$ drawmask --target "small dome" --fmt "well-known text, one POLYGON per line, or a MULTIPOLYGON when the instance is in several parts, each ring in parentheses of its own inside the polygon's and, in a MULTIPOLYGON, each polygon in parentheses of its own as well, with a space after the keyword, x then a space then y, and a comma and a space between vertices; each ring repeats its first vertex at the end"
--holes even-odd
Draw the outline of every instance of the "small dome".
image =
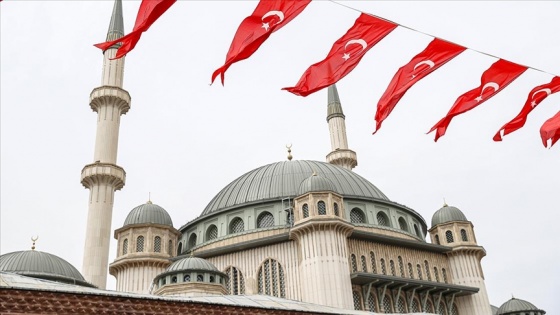
POLYGON ((435 212, 432 218, 432 227, 436 225, 448 222, 457 221, 468 221, 466 217, 461 210, 457 208, 452 206, 444 205, 442 208, 435 212))
POLYGON ((75 284, 90 287, 94 287, 92 284, 88 283, 77 269, 65 260, 57 256, 44 252, 32 250, 7 253, 0 257, 0 271, 9 272, 31 277, 71 284, 75 284))
POLYGON ((195 257, 188 257, 177 261, 172 264, 167 268, 165 273, 176 271, 186 271, 184 270, 193 271, 206 271, 216 273, 221 273, 215 266, 206 260, 201 258, 195 257))
POLYGON ((542 310, 538 309, 536 306, 529 302, 519 299, 513 298, 500 306, 496 314, 498 315, 513 314, 519 312, 536 311, 541 312, 539 313, 534 313, 537 315, 541 313, 543 314, 546 313, 542 310))
POLYGON ((173 226, 171 218, 167 211, 161 207, 148 201, 147 203, 136 207, 130 211, 124 222, 123 226, 131 225, 136 224, 159 224, 164 225, 173 226))
POLYGON ((299 187, 298 194, 301 195, 311 192, 327 191, 331 191, 336 192, 333 183, 328 179, 324 177, 320 176, 315 173, 314 174, 302 181, 299 187))

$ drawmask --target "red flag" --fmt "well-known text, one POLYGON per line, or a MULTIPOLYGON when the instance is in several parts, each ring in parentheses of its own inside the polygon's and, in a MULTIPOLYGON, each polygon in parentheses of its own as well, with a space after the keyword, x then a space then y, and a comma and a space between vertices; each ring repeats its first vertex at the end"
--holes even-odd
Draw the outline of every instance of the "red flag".
POLYGON ((383 122, 389 115, 410 87, 464 51, 467 48, 436 38, 421 52, 417 55, 407 64, 399 69, 392 79, 388 87, 377 104, 377 111, 375 116, 376 124, 376 130, 374 134, 379 130, 383 122))
POLYGON ((547 143, 550 138, 551 142, 550 148, 560 139, 560 110, 556 115, 546 121, 541 127, 540 132, 542 141, 544 146, 547 147, 547 143))
POLYGON ((304 73, 295 87, 284 88, 282 89, 301 96, 306 96, 335 83, 344 77, 356 67, 364 55, 376 44, 398 26, 394 23, 374 17, 368 14, 362 13, 345 35, 336 41, 325 59, 310 66, 304 73))
POLYGON ((94 45, 96 47, 105 50, 118 43, 122 43, 121 47, 119 47, 114 59, 121 58, 129 52, 134 49, 140 38, 143 32, 147 31, 152 24, 172 5, 177 1, 175 0, 143 0, 140 6, 135 23, 135 25, 132 32, 118 39, 94 45))
POLYGON ((482 74, 480 86, 465 93, 458 98, 446 116, 433 126, 428 133, 437 129, 435 139, 436 142, 440 137, 444 135, 453 117, 457 116, 474 108, 481 104, 499 92, 520 75, 527 70, 527 67, 516 64, 503 59, 500 59, 493 64, 482 74))
POLYGON ((271 34, 286 25, 304 10, 311 0, 260 0, 253 13, 242 21, 237 30, 226 57, 226 61, 223 66, 214 71, 211 81, 214 82, 215 78, 220 75, 222 84, 224 84, 224 75, 228 68, 234 63, 248 58, 266 41, 271 34))
POLYGON ((544 84, 536 87, 531 90, 525 103, 519 114, 509 122, 502 127, 496 134, 493 138, 494 141, 502 141, 502 131, 504 136, 519 129, 523 127, 525 123, 530 112, 539 104, 546 98, 551 94, 555 93, 560 91, 560 77, 553 77, 550 83, 544 84))

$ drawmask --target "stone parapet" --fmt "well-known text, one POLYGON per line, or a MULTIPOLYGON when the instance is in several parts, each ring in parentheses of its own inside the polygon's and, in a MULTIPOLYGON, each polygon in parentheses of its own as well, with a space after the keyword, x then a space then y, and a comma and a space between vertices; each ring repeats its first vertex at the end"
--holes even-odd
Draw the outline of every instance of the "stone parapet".
POLYGON ((102 183, 108 184, 113 186, 115 190, 119 190, 125 186, 126 173, 123 168, 114 164, 97 162, 98 163, 89 164, 85 166, 82 170, 81 175, 81 182, 84 187, 90 189, 93 185, 97 184, 102 183))
POLYGON ((94 112, 99 112, 99 107, 110 105, 114 106, 118 108, 121 115, 127 113, 130 108, 131 100, 129 93, 125 90, 121 88, 114 86, 103 86, 93 89, 90 95, 90 106, 94 112))

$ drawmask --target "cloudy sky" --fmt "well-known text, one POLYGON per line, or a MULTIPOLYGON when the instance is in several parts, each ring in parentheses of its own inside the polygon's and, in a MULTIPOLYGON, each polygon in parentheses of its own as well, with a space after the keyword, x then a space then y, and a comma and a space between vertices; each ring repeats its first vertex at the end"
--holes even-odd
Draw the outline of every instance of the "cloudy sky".
MULTIPOLYGON (((358 167, 354 170, 380 188, 388 197, 421 213, 429 224, 432 215, 444 202, 459 207, 474 224, 478 242, 488 251, 482 262, 491 303, 498 306, 513 296, 530 301, 550 314, 560 313, 558 222, 560 218, 560 144, 545 150, 538 132, 543 122, 560 110, 560 94, 550 96, 533 112, 524 128, 494 143, 491 136, 518 113, 532 87, 549 82, 553 74, 560 74, 560 42, 558 38, 560 1, 391 2, 387 1, 349 2, 345 5, 403 24, 367 53, 358 67, 337 84, 345 113, 350 148, 358 153, 358 167), (471 48, 411 88, 377 134, 373 137, 375 106, 396 70, 424 48, 432 39, 427 33, 471 48), (496 59, 479 51, 542 70, 528 70, 505 90, 476 109, 453 120, 446 135, 436 143, 426 132, 446 113, 459 95, 479 85, 481 75, 496 59)), ((239 22, 253 11, 257 2, 211 1, 179 1, 144 35, 134 51, 127 56, 124 87, 132 96, 132 109, 121 120, 118 162, 127 172, 126 186, 116 194, 112 229, 120 228, 129 210, 151 199, 171 213, 176 228, 195 218, 219 190, 240 175, 262 165, 286 159, 286 144, 292 144, 294 158, 324 161, 330 147, 326 117, 326 90, 302 98, 279 89, 294 85, 309 65, 323 59, 334 42, 352 25, 359 12, 329 1, 313 1, 297 19, 272 36, 252 58, 233 65, 227 72, 225 85, 209 86, 211 73, 222 64, 239 22)), ((105 39, 113 1, 5 1, 0 4, 1 134, 1 253, 30 249, 32 236, 39 235, 38 249, 59 255, 81 270, 87 211, 88 191, 79 183, 81 167, 93 161, 96 116, 87 104, 90 91, 101 83, 102 53, 91 45, 105 39)), ((131 31, 140 1, 124 1, 125 29, 131 31)), ((114 260, 116 244, 113 239, 109 260, 114 260)), ((115 288, 112 276, 108 287, 115 288)))

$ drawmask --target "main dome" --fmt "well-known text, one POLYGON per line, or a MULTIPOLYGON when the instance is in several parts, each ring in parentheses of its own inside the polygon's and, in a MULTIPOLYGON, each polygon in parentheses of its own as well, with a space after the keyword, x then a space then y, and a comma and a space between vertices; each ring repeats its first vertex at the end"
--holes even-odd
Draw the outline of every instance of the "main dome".
POLYGON ((366 179, 353 172, 329 163, 305 160, 295 160, 278 162, 263 166, 253 170, 241 176, 222 189, 210 202, 201 214, 203 216, 236 206, 258 202, 269 201, 287 198, 292 198, 298 195, 300 184, 314 173, 329 180, 334 186, 336 192, 347 198, 360 198, 389 200, 381 191, 366 179))

